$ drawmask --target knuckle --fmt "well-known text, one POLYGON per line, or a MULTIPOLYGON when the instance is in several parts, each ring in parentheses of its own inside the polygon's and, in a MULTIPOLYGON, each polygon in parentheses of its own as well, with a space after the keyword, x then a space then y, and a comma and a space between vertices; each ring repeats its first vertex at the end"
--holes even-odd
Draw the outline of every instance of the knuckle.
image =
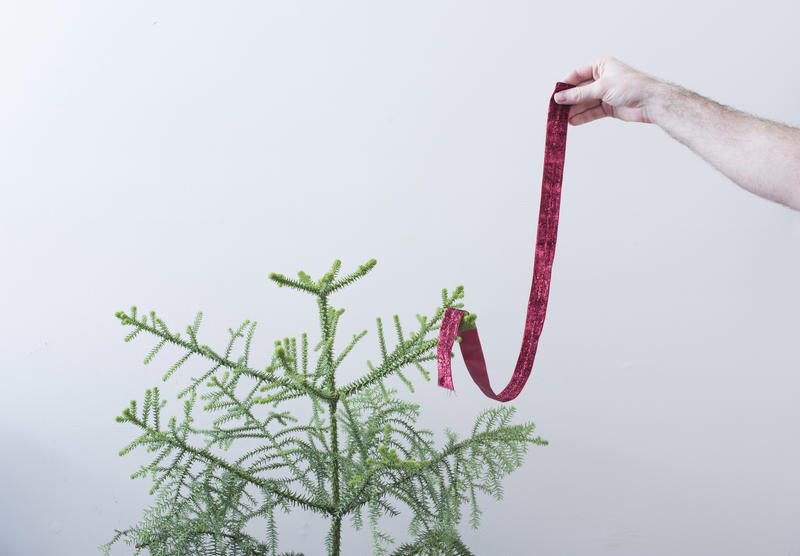
POLYGON ((608 63, 608 57, 602 57, 597 59, 593 67, 593 78, 596 82, 602 76, 605 67, 608 63))

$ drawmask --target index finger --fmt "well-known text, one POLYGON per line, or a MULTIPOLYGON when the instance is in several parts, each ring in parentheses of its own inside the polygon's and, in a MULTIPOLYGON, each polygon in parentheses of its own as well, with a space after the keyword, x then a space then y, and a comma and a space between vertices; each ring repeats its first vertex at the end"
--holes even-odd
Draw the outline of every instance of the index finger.
POLYGON ((577 85, 583 81, 594 80, 594 70, 597 66, 597 60, 593 60, 593 61, 582 64, 571 71, 562 81, 572 85, 577 85))

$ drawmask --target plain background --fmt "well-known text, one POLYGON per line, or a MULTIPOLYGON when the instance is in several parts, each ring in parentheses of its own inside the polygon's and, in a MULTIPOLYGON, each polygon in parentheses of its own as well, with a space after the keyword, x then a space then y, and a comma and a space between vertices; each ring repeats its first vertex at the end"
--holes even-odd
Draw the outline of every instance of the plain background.
MULTIPOLYGON (((268 272, 321 274, 339 257, 346 271, 374 256, 379 262, 371 276, 331 301, 343 308, 342 338, 369 327, 363 349, 352 354, 346 374, 356 376, 375 352, 374 317, 398 314, 410 326, 416 313, 431 313, 443 287, 465 286, 467 308, 477 313, 494 386, 504 386, 516 361, 530 284, 548 99, 556 82, 581 63, 605 54, 741 110, 798 126, 797 3, 765 1, 743 5, 679 0, 665 4, 573 2, 4 2, 0 8, 0 210, 2 397, 0 404, 0 553, 4 555, 84 555, 142 516, 150 481, 128 479, 147 455, 116 456, 135 432, 113 418, 160 378, 170 358, 141 365, 152 341, 127 343, 114 313, 135 304, 182 330, 203 309, 202 340, 219 348, 231 327, 248 318, 259 321, 253 355, 266 363, 274 339, 317 329, 314 301, 269 283, 268 272)), ((800 214, 744 192, 657 127, 608 119, 569 129, 561 220, 548 315, 531 382, 514 404, 552 445, 530 450, 525 465, 505 482, 505 501, 483 500, 484 519, 478 532, 462 529, 476 554, 800 554, 800 350, 800 214)), ((480 408, 492 405, 471 383, 459 355, 454 366, 455 394, 416 379, 424 423, 440 436, 446 426, 464 434, 480 408)), ((282 517, 282 548, 320 554, 326 525, 301 512, 282 517)), ((368 536, 347 528, 344 547, 347 554, 368 554, 368 536)), ((190 375, 183 371, 163 388, 178 388, 190 375)), ((403 540, 403 523, 388 525, 403 540)))

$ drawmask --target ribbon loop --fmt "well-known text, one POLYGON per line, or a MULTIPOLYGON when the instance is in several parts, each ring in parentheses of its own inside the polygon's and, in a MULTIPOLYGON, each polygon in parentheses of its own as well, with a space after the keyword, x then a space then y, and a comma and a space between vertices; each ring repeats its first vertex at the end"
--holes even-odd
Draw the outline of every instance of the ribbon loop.
POLYGON ((521 349, 514 372, 509 383, 499 394, 495 394, 490 385, 477 328, 457 331, 466 311, 454 308, 446 309, 440 329, 437 349, 438 385, 453 391, 450 357, 453 343, 457 335, 461 336, 460 348, 465 364, 473 380, 487 397, 503 402, 511 401, 519 395, 530 375, 545 318, 557 235, 568 122, 570 105, 560 105, 552 98, 558 92, 575 86, 558 81, 549 102, 541 195, 532 282, 521 349))

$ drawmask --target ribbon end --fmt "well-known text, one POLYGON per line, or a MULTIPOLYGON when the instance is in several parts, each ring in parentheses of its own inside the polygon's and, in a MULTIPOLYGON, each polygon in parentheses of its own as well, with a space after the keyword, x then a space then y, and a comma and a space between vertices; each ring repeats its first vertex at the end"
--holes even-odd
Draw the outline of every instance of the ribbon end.
POLYGON ((438 380, 439 386, 454 392, 454 387, 451 376, 440 376, 438 380))

